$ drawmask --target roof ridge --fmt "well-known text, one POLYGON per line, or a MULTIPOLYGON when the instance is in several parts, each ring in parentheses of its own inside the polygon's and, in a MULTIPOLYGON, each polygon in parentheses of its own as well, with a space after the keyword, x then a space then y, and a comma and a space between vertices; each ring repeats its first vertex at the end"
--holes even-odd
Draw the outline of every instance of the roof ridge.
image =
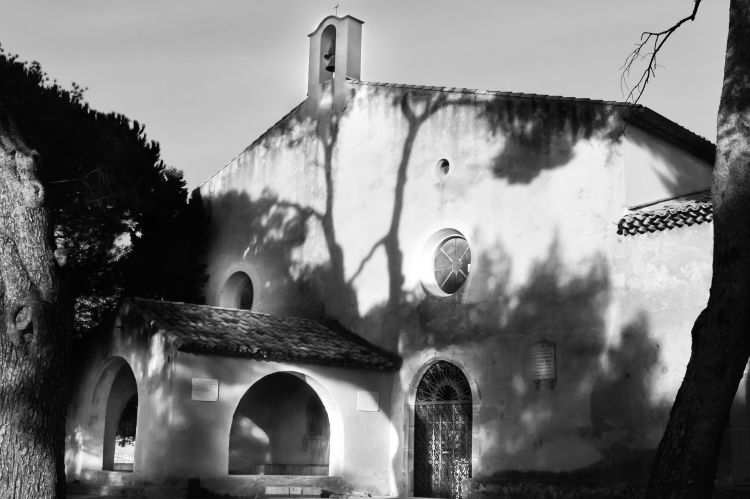
POLYGON ((666 198, 663 198, 632 206, 627 209, 628 213, 627 214, 632 213, 652 207, 655 205, 672 201, 678 201, 683 199, 711 193, 711 188, 704 189, 666 198))
POLYGON ((423 90, 438 91, 454 93, 467 93, 481 95, 498 95, 517 98, 557 100, 566 100, 566 101, 613 105, 635 109, 640 108, 649 109, 641 104, 636 104, 627 102, 556 95, 505 91, 456 87, 424 85, 406 84, 369 81, 350 79, 351 83, 372 86, 377 86, 423 90))
POLYGON ((668 141, 675 143, 684 149, 692 152, 698 157, 713 164, 715 153, 715 144, 705 137, 696 133, 654 110, 641 104, 609 100, 530 93, 486 90, 455 87, 389 83, 351 79, 351 84, 419 90, 504 97, 515 99, 521 99, 576 103, 610 106, 617 108, 622 111, 621 120, 646 129, 668 141))
POLYGON ((274 318, 281 319, 290 319, 320 323, 320 321, 304 317, 296 316, 277 315, 273 314, 237 308, 186 302, 139 297, 130 297, 130 299, 138 301, 144 301, 162 304, 183 305, 218 310, 224 310, 243 314, 247 313, 248 314, 274 318))
POLYGON ((194 189, 199 189, 205 185, 234 161, 242 154, 264 138, 281 123, 288 118, 308 101, 306 97, 305 100, 303 100, 270 126, 247 146, 243 148, 241 152, 237 154, 210 175, 194 189))

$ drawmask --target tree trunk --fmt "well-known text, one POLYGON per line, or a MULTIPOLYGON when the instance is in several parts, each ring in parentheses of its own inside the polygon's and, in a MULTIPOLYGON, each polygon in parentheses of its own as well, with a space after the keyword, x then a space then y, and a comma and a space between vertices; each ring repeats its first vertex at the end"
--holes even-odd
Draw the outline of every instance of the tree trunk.
POLYGON ((0 323, 0 498, 63 498, 65 485, 63 462, 67 381, 69 317, 61 305, 55 258, 62 264, 63 254, 52 251, 43 202, 43 190, 36 177, 37 157, 23 143, 6 110, 0 105, 0 312, 2 319, 0 323))
POLYGON ((724 80, 717 124, 717 154, 712 188, 714 217, 714 254, 711 292, 706 309, 701 313, 692 330, 692 353, 683 382, 675 401, 665 433, 659 446, 648 486, 647 498, 711 498, 722 438, 734 397, 750 352, 750 0, 731 0, 724 80))

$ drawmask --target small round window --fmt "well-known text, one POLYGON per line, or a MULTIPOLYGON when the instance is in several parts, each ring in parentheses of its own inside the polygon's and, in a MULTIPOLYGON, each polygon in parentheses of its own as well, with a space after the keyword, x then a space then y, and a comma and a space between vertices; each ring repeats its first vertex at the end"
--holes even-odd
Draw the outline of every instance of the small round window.
POLYGON ((440 243, 434 254, 434 278, 439 288, 446 294, 452 294, 459 290, 468 278, 470 270, 471 258, 471 253, 467 240, 460 236, 454 236, 446 239, 440 243))

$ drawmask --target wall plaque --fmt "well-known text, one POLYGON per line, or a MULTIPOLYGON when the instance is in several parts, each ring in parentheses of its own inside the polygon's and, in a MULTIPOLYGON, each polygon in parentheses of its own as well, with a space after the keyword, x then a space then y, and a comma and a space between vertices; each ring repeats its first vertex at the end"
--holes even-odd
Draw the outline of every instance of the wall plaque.
POLYGON ((532 372, 532 379, 538 389, 540 382, 548 382, 553 389, 556 381, 556 358, 555 343, 543 340, 532 345, 531 350, 532 372))
POLYGON ((192 378, 192 389, 191 400, 196 401, 217 401, 219 392, 219 383, 217 379, 192 378))
POLYGON ((371 391, 357 390, 357 410, 365 412, 379 412, 379 392, 375 391, 371 391))

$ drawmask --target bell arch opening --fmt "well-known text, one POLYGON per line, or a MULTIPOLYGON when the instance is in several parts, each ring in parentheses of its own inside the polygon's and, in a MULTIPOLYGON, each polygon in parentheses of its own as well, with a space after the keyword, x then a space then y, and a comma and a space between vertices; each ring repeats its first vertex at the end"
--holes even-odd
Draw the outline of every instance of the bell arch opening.
POLYGON ((263 378, 250 387, 240 400, 233 417, 229 438, 229 474, 253 475, 257 474, 276 475, 310 475, 327 476, 329 472, 330 420, 322 401, 311 387, 297 376, 287 373, 274 373, 263 378))
POLYGON ((321 34, 320 45, 320 55, 319 60, 320 64, 319 83, 332 79, 334 77, 335 69, 336 43, 336 29, 334 25, 330 25, 325 28, 321 34))
POLYGON ((472 432, 473 414, 472 391, 468 380, 460 368, 454 364, 440 360, 429 367, 421 378, 417 387, 414 408, 414 496, 419 497, 448 498, 458 498, 462 496, 462 486, 463 480, 472 476, 472 432))
POLYGON ((102 470, 132 472, 134 468, 136 439, 138 400, 137 384, 133 371, 127 363, 123 361, 118 363, 118 367, 110 388, 106 406, 103 440, 102 470))

